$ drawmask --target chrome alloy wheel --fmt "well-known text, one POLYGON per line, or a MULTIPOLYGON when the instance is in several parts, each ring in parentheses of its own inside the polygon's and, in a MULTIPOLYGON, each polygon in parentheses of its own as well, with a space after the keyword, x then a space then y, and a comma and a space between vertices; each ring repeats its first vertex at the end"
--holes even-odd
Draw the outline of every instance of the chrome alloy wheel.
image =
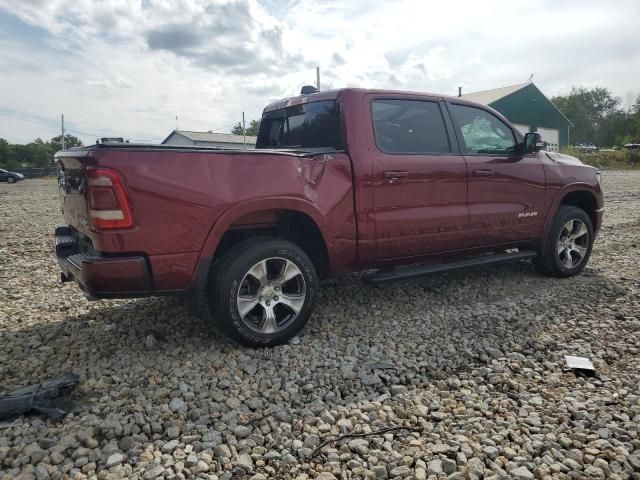
POLYGON ((583 262, 588 250, 590 240, 589 232, 584 222, 578 219, 574 219, 567 222, 561 230, 557 243, 557 254, 561 264, 568 269, 572 269, 577 267, 583 262))
POLYGON ((237 306, 239 315, 243 323, 253 331, 263 334, 272 334, 280 332, 292 324, 300 313, 304 305, 306 297, 306 284, 301 270, 296 264, 284 258, 271 257, 256 263, 245 275, 238 290, 237 299, 237 306))

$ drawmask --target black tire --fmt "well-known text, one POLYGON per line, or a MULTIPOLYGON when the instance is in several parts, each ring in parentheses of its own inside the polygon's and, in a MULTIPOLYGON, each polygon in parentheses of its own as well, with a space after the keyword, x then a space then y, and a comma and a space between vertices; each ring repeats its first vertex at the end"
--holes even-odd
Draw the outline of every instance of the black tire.
POLYGON ((7 180, 7 182, 11 184, 16 183, 16 179, 13 177, 8 177, 7 180))
MULTIPOLYGON (((589 215, 583 210, 577 207, 565 205, 561 205, 558 210, 540 251, 536 262, 539 270, 544 274, 556 277, 569 277, 579 274, 585 267, 588 262, 591 253, 594 240, 593 226, 589 215), (573 241, 574 247, 584 248, 584 253, 578 263, 578 251, 565 250, 559 252, 560 244, 563 240, 571 242, 566 235, 568 231, 565 227, 571 221, 581 222, 586 228, 586 239, 583 235, 573 241), (567 266, 573 262, 577 262, 575 265, 567 266)), ((577 228, 581 225, 576 222, 577 228)))
MULTIPOLYGON (((278 345, 286 342, 302 330, 312 313, 318 293, 318 279, 313 264, 305 252, 296 245, 280 239, 268 237, 259 237, 243 241, 229 250, 212 269, 207 286, 207 295, 213 322, 227 335, 245 346, 256 347, 265 347, 278 345), (267 272, 282 265, 287 266, 292 263, 299 271, 295 277, 288 281, 281 283, 282 287, 263 286, 261 291, 259 286, 265 284, 256 281, 249 271, 263 261, 267 272), (273 333, 265 333, 264 325, 269 297, 273 302, 271 308, 276 314, 276 326, 278 314, 286 320, 273 333), (265 290, 269 290, 264 297, 250 312, 241 318, 237 303, 247 295, 256 297, 265 290), (298 313, 284 304, 278 305, 277 298, 282 303, 289 293, 284 291, 291 286, 295 281, 295 287, 302 290, 302 294, 295 292, 296 297, 288 297, 301 299, 298 313), (282 299, 276 296, 275 288, 280 289, 282 299), (247 292, 249 287, 257 288, 256 293, 247 292), (259 325, 261 313, 263 325, 259 325)), ((267 280, 271 273, 275 284, 280 277, 271 272, 266 275, 267 280)))

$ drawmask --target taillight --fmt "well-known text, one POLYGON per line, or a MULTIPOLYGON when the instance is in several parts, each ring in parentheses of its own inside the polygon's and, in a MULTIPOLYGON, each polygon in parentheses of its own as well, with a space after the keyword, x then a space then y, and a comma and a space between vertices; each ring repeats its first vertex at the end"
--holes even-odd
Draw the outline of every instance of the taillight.
POLYGON ((90 226, 95 230, 118 229, 130 228, 134 225, 129 200, 122 180, 117 172, 107 169, 88 169, 87 176, 87 199, 89 211, 90 226))

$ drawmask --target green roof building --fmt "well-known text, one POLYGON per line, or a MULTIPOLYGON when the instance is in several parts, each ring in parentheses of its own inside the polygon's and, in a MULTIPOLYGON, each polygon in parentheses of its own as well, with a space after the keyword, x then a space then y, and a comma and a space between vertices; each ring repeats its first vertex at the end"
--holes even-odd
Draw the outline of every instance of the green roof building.
POLYGON ((569 130, 573 125, 569 119, 531 82, 461 95, 462 98, 480 103, 491 107, 499 112, 512 122, 522 133, 537 131, 541 134, 543 141, 547 142, 547 149, 554 151, 569 144, 569 130))

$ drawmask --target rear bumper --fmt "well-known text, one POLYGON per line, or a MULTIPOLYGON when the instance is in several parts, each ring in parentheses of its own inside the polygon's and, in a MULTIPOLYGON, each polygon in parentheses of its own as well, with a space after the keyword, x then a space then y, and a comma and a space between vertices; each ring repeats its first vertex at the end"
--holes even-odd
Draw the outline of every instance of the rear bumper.
POLYGON ((55 233, 55 244, 56 256, 61 269, 61 278, 62 282, 75 281, 87 296, 94 298, 121 298, 146 296, 152 294, 152 279, 147 260, 144 255, 106 256, 93 252, 82 243, 69 227, 57 227, 55 233))

